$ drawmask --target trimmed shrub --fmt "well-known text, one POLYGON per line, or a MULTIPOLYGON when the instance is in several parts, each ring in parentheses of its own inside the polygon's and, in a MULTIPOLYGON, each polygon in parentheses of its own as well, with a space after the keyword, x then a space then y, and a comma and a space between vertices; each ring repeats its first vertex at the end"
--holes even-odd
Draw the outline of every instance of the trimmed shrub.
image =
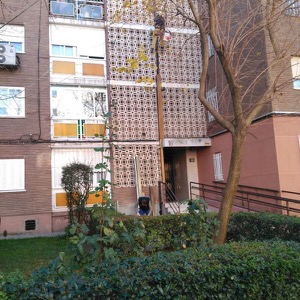
MULTIPOLYGON (((154 252, 162 250, 172 251, 190 247, 195 247, 201 245, 210 245, 215 234, 216 228, 218 223, 216 214, 202 213, 197 214, 166 215, 153 217, 139 217, 138 218, 143 221, 145 228, 145 238, 140 241, 142 247, 146 247, 146 251, 154 252)), ((131 218, 121 218, 129 233, 134 231, 135 221, 134 221, 137 217, 131 218)), ((128 247, 128 244, 126 240, 126 245, 116 243, 116 247, 120 249, 124 246, 128 247)))
POLYGON ((145 300, 156 299, 239 299, 274 299, 279 300, 284 299, 295 300, 299 299, 300 289, 300 243, 273 241, 269 242, 232 243, 217 247, 191 249, 170 253, 157 253, 149 257, 131 258, 116 262, 107 262, 90 269, 88 273, 83 276, 75 274, 68 278, 63 279, 58 276, 51 275, 50 271, 41 271, 27 284, 15 286, 7 283, 3 286, 6 293, 12 299, 32 300, 37 299, 92 299, 96 300, 109 299, 141 299, 145 300))
POLYGON ((227 241, 237 241, 266 240, 277 239, 300 242, 300 218, 293 216, 280 215, 276 214, 268 213, 248 213, 242 212, 232 214, 230 221, 229 226, 227 237, 227 241))

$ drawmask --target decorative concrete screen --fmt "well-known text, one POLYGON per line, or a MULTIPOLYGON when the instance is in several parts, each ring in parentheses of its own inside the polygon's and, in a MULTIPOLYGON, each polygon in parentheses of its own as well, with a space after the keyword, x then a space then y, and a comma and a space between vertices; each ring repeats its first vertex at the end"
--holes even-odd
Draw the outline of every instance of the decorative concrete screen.
POLYGON ((159 149, 159 144, 122 144, 114 148, 113 160, 114 178, 114 182, 117 187, 135 187, 135 182, 134 157, 138 155, 140 163, 141 180, 142 186, 156 186, 161 177, 160 174, 159 149))
POLYGON ((114 133, 118 141, 119 140, 151 140, 158 139, 158 133, 157 114, 155 93, 153 93, 152 88, 133 86, 122 86, 118 85, 113 87, 111 90, 111 96, 113 100, 113 105, 111 109, 114 117, 113 122, 114 133))
MULTIPOLYGON (((157 57, 155 51, 151 51, 154 25, 153 15, 138 7, 134 9, 122 9, 120 13, 118 12, 124 1, 107 1, 108 20, 112 21, 108 31, 109 74, 110 88, 110 94, 114 140, 123 147, 114 150, 113 182, 119 187, 135 187, 135 179, 133 157, 138 154, 141 162, 141 168, 142 186, 156 186, 161 175, 159 148, 160 142, 159 138, 157 91, 156 86, 157 64, 159 60, 159 68, 162 81, 162 98, 163 106, 164 138, 184 139, 195 138, 202 138, 206 136, 205 111, 197 97, 198 82, 201 67, 200 50, 200 43, 197 30, 191 22, 184 22, 179 18, 175 17, 176 11, 170 5, 166 18, 166 30, 170 39, 165 45, 164 49, 159 49, 157 57), (136 58, 142 48, 148 60, 140 63, 138 68, 130 72, 120 72, 119 68, 129 67, 128 59, 136 58), (153 84, 137 83, 142 77, 154 80, 153 84)), ((136 1, 140 5, 143 1, 136 1)))

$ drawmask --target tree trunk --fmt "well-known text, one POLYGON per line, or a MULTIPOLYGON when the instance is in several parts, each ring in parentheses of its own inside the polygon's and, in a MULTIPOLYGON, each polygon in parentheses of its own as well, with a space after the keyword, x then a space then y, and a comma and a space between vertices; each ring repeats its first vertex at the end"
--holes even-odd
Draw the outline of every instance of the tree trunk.
POLYGON ((220 223, 217 234, 215 238, 215 243, 219 244, 223 244, 225 242, 232 208, 235 196, 238 186, 239 182, 243 156, 245 139, 246 139, 246 130, 238 131, 237 129, 238 133, 232 135, 232 147, 229 173, 228 174, 227 182, 222 198, 221 209, 220 207, 218 218, 220 223))

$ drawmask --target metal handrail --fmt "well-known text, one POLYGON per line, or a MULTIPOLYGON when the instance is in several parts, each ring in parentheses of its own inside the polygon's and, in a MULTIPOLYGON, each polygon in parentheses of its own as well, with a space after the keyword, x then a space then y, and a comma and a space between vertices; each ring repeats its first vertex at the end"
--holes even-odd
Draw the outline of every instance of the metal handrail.
POLYGON ((174 193, 165 182, 159 181, 159 198, 160 210, 160 214, 164 214, 165 212, 165 204, 168 203, 170 208, 171 208, 174 213, 180 213, 180 203, 178 199, 174 193))
MULTIPOLYGON (((278 194, 281 192, 278 190, 266 188, 264 188, 253 186, 251 186, 239 184, 238 187, 238 188, 242 190, 243 188, 248 189, 255 190, 253 189, 258 190, 278 194)), ((220 185, 225 186, 227 183, 223 181, 222 182, 216 181, 214 181, 215 185, 220 185)))
MULTIPOLYGON (((238 188, 234 201, 234 208, 244 210, 251 212, 268 211, 279 213, 286 212, 288 216, 291 213, 300 214, 300 200, 290 198, 271 195, 264 193, 259 193, 251 191, 247 191, 238 188)), ((209 206, 219 208, 222 200, 223 191, 226 188, 222 186, 199 183, 194 182, 190 182, 190 189, 191 199, 199 198, 200 197, 205 199, 209 206)), ((256 187, 252 187, 253 190, 257 189, 256 187)), ((252 188, 247 186, 248 190, 252 188)), ((260 190, 264 190, 262 187, 260 190)), ((274 190, 268 190, 273 192, 274 190)))

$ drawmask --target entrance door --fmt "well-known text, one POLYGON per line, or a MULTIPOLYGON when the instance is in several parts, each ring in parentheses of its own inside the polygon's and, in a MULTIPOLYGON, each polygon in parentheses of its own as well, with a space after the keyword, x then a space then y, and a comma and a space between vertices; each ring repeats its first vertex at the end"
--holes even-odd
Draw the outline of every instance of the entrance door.
POLYGON ((179 200, 184 200, 188 199, 189 192, 188 189, 187 174, 186 153, 186 149, 166 148, 164 150, 164 157, 165 173, 166 183, 179 200))
POLYGON ((173 161, 172 157, 169 152, 166 156, 166 152, 164 157, 165 161, 164 160, 165 174, 165 178, 167 186, 171 189, 174 194, 175 192, 174 176, 174 172, 173 161))

